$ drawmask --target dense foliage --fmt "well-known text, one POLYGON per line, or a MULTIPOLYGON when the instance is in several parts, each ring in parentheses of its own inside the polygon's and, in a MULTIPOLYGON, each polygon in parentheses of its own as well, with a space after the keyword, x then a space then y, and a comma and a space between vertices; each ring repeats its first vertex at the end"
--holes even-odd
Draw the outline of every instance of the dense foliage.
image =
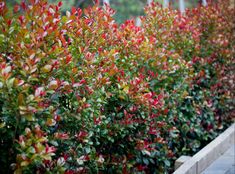
MULTIPOLYGON (((109 0, 111 7, 117 11, 113 17, 117 23, 121 23, 127 19, 136 18, 137 16, 144 15, 144 11, 143 9, 146 4, 147 4, 147 0, 109 0)), ((73 6, 78 8, 78 7, 82 9, 86 8, 88 6, 94 5, 95 0, 48 0, 49 3, 54 3, 63 2, 63 5, 60 10, 61 10, 62 14, 63 14, 73 6)), ((192 0, 189 0, 185 1, 185 6, 188 8, 195 7, 198 3, 199 1, 192 0)), ((20 0, 9 0, 7 4, 8 8, 13 9, 15 4, 19 3, 22 1, 20 0)), ((178 8, 178 0, 171 0, 169 1, 172 7, 177 8, 178 8)), ((155 0, 153 1, 161 3, 164 1, 162 0, 155 0)), ((101 6, 103 4, 103 0, 99 0, 101 6)))
POLYGON ((1 173, 62 173, 70 174, 75 173, 158 173, 171 172, 171 167, 175 159, 182 154, 191 154, 197 151, 213 138, 229 124, 231 118, 226 114, 233 109, 233 59, 234 55, 233 16, 232 9, 226 0, 221 1, 219 6, 210 4, 206 7, 200 7, 187 11, 183 16, 177 11, 162 8, 155 2, 145 8, 146 16, 142 18, 142 27, 135 26, 134 21, 130 20, 118 26, 113 19, 114 10, 107 6, 103 8, 97 5, 82 10, 73 8, 63 16, 60 12, 62 4, 50 5, 44 0, 31 0, 29 4, 23 3, 15 6, 12 12, 7 9, 5 2, 0 2, 0 132, 0 169, 1 173))

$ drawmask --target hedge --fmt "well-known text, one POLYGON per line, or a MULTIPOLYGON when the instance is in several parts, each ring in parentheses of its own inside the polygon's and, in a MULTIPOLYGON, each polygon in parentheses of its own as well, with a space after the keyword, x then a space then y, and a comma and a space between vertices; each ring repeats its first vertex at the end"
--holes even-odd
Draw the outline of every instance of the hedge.
POLYGON ((234 108, 234 75, 233 71, 234 61, 233 8, 229 4, 229 0, 220 0, 218 4, 210 3, 205 7, 201 6, 188 10, 183 14, 176 10, 164 8, 154 2, 145 7, 145 16, 141 17, 142 27, 135 26, 134 20, 129 20, 119 26, 112 17, 115 11, 108 6, 101 7, 96 4, 83 10, 74 7, 63 16, 60 11, 62 3, 55 5, 48 4, 46 0, 31 0, 15 6, 13 12, 8 10, 5 1, 0 2, 0 152, 0 173, 63 173, 67 174, 88 173, 170 173, 175 159, 183 154, 193 154, 214 138, 230 124, 232 120, 230 115, 234 108))

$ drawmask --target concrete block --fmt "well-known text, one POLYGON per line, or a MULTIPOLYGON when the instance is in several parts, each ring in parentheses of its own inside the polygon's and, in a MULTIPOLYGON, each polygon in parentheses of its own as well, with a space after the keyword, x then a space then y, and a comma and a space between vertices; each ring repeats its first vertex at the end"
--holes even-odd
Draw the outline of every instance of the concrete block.
POLYGON ((234 123, 225 131, 214 140, 196 154, 190 159, 183 163, 174 173, 175 174, 199 174, 203 172, 210 164, 218 158, 229 149, 232 144, 234 144, 235 136, 235 123, 234 123))
POLYGON ((181 166, 181 165, 190 159, 191 159, 191 156, 186 156, 182 155, 184 156, 180 156, 180 158, 178 158, 175 162, 175 170, 181 166))

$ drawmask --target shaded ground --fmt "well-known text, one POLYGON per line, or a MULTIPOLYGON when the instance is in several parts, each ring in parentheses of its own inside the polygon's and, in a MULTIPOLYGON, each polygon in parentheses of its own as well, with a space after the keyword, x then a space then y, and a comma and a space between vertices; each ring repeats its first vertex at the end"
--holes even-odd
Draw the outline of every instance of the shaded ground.
POLYGON ((210 165, 202 174, 235 174, 235 144, 233 144, 226 152, 210 165))

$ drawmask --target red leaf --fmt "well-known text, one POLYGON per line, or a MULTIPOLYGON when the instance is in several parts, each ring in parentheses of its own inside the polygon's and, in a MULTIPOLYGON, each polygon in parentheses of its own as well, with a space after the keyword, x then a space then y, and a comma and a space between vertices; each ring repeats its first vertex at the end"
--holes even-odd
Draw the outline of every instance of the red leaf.
POLYGON ((27 7, 25 2, 21 2, 21 7, 24 9, 22 10, 26 10, 27 7))
POLYGON ((56 148, 53 146, 49 146, 47 143, 46 145, 46 153, 52 153, 56 151, 56 148))
POLYGON ((20 6, 19 5, 15 5, 14 8, 14 13, 18 12, 20 10, 20 6))
POLYGON ((58 3, 59 8, 60 7, 64 4, 60 1, 59 3, 58 3))
POLYGON ((77 12, 76 8, 74 7, 72 7, 71 10, 72 14, 76 14, 77 12))
POLYGON ((62 44, 64 47, 68 44, 67 43, 63 35, 60 35, 60 39, 62 43, 62 44))
POLYGON ((20 23, 23 24, 24 22, 25 17, 23 16, 19 16, 20 23))
POLYGON ((72 61, 72 57, 73 56, 69 55, 67 56, 66 57, 66 64, 70 63, 72 61))
POLYGON ((79 17, 82 16, 82 9, 78 8, 77 11, 79 17))
POLYGON ((12 22, 12 20, 8 20, 7 22, 8 26, 10 26, 12 22))
POLYGON ((99 0, 94 0, 95 4, 98 5, 99 5, 99 0))

